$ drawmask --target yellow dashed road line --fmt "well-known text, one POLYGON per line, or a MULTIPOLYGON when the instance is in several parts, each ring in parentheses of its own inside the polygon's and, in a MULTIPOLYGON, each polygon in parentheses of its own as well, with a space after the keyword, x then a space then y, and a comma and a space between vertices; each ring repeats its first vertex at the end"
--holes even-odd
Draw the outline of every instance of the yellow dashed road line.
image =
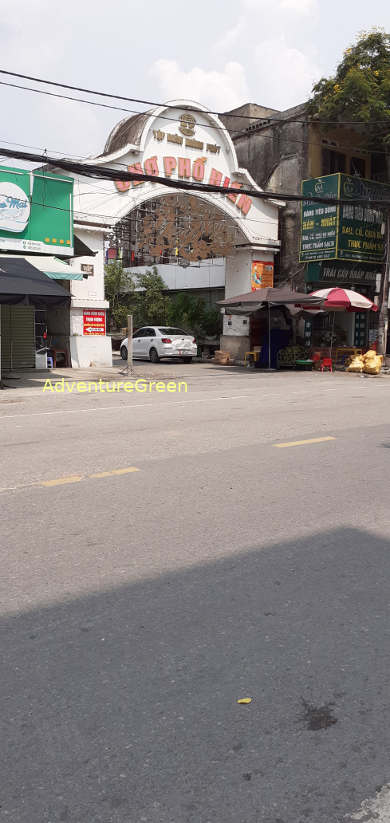
POLYGON ((323 437, 301 440, 288 442, 277 444, 272 444, 276 448, 286 448, 304 445, 318 443, 335 440, 336 438, 332 436, 327 436, 323 437))
POLYGON ((99 479, 109 477, 120 476, 141 471, 136 467, 132 466, 88 475, 76 475, 57 478, 46 480, 35 481, 10 487, 6 487, 0 488, 0 493, 1 493, 34 487, 43 487, 48 488, 82 482, 80 481, 91 479, 99 479))
POLYGON ((39 485, 47 487, 57 486, 58 485, 62 485, 79 482, 84 479, 83 476, 78 475, 72 476, 59 478, 45 481, 38 481, 35 485, 39 485))
POLYGON ((87 476, 90 478, 98 479, 112 476, 116 476, 141 471, 135 467, 127 467, 129 468, 115 469, 115 470, 92 474, 87 476))

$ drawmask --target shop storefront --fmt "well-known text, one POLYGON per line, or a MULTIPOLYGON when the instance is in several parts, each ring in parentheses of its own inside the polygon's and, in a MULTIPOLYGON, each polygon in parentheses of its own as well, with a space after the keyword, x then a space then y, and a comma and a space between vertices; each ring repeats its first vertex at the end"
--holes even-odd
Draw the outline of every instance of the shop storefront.
MULTIPOLYGON (((47 314, 51 312, 60 312, 64 317, 69 316, 70 295, 68 290, 34 266, 23 256, 11 256, 1 255, 0 262, 0 363, 2 373, 13 370, 34 368, 36 364, 37 341, 37 317, 44 315, 45 323, 47 314)), ((44 333, 41 328, 42 338, 46 332, 47 325, 44 333)))
MULTIPOLYGON (((330 314, 319 314, 312 319, 306 320, 305 331, 305 340, 315 346, 329 346, 333 335, 333 345, 338 346, 351 346, 363 348, 377 342, 378 317, 377 313, 369 312, 338 313, 335 320, 330 314)), ((375 303, 380 287, 381 276, 380 267, 376 264, 351 263, 338 261, 309 262, 305 274, 308 291, 339 286, 359 292, 375 303)))
POLYGON ((3 373, 8 370, 19 369, 29 369, 35 367, 35 347, 34 343, 35 319, 35 311, 33 306, 16 306, 2 305, 0 308, 1 316, 0 320, 1 336, 1 372, 3 373))
POLYGON ((103 259, 103 243, 88 243, 88 233, 80 231, 75 235, 73 229, 73 179, 42 168, 32 171, 0 167, 0 295, 1 347, 0 364, 2 371, 46 367, 48 352, 55 365, 77 366, 112 365, 111 340, 106 336, 105 315, 108 304, 104 299, 104 271, 99 256, 103 259), (98 327, 86 330, 83 324, 78 323, 79 314, 92 311, 101 312, 104 322, 98 327))
MULTIPOLYGON (((383 275, 385 254, 384 234, 385 216, 383 209, 355 204, 356 200, 370 198, 379 202, 388 195, 388 186, 368 180, 343 174, 334 174, 303 181, 302 192, 308 199, 302 202, 300 262, 307 263, 305 277, 308 291, 334 287, 344 287, 361 293, 377 304, 383 275), (310 195, 329 198, 329 205, 310 201, 310 195), (332 205, 332 200, 342 199, 346 202, 342 205, 332 205)), ((305 341, 316 346, 328 346, 333 336, 333 345, 364 348, 378 342, 378 314, 371 312, 338 313, 336 320, 329 315, 318 315, 307 321, 305 327, 305 341)))

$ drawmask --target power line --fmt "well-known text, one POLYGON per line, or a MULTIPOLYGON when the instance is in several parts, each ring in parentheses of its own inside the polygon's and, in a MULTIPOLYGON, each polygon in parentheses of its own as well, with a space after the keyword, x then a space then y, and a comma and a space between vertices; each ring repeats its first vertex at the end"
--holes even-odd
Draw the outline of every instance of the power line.
POLYGON ((82 176, 110 180, 114 182, 118 181, 129 182, 150 182, 160 184, 166 187, 186 192, 196 192, 227 195, 232 193, 236 197, 247 196, 255 199, 294 202, 309 202, 336 205, 375 206, 379 208, 390 208, 390 200, 373 197, 363 197, 351 199, 343 198, 328 198, 315 195, 307 196, 282 192, 262 191, 251 189, 217 186, 212 184, 191 182, 182 180, 178 181, 154 175, 144 174, 139 174, 129 171, 123 171, 112 168, 83 163, 15 150, 7 149, 2 149, 3 155, 27 161, 47 164, 82 176))
MULTIPOLYGON (((45 202, 41 202, 31 199, 31 205, 39 206, 68 214, 72 214, 75 223, 83 222, 82 218, 92 217, 93 219, 102 218, 102 220, 113 220, 117 222, 113 225, 105 224, 106 231, 112 231, 120 223, 129 223, 134 219, 132 212, 145 207, 145 203, 133 207, 127 215, 119 218, 117 214, 110 214, 98 212, 91 212, 85 211, 80 208, 74 208, 74 199, 73 201, 73 208, 66 208, 45 202)), ((235 223, 241 222, 247 224, 252 222, 259 224, 269 225, 271 221, 248 217, 249 216, 242 217, 237 214, 231 217, 228 214, 220 218, 213 218, 213 225, 221 223, 228 223, 231 219, 235 223)), ((115 191, 100 188, 89 181, 89 185, 97 192, 110 200, 114 200, 119 194, 115 191)), ((73 199, 92 194, 88 191, 75 195, 73 199)), ((285 233, 296 232, 296 229, 285 229, 285 233)), ((150 215, 154 213, 152 209, 146 212, 150 215)), ((269 237, 261 236, 262 240, 270 239, 269 237)), ((233 190, 238 194, 242 190, 233 190)), ((219 207, 213 204, 214 208, 218 209, 219 207)), ((74 182, 79 182, 76 177, 74 182)))
MULTIPOLYGON (((116 106, 106 103, 99 102, 48 91, 41 89, 37 89, 18 84, 0 81, 0 85, 18 89, 56 98, 89 105, 127 113, 140 116, 148 116, 153 113, 149 111, 141 112, 137 110, 116 106)), ((209 127, 215 130, 224 132, 239 133, 240 130, 229 130, 225 127, 214 124, 209 124, 209 127)), ((159 118, 166 121, 177 123, 177 118, 168 117, 160 114, 159 118)), ((206 114, 209 112, 201 112, 197 109, 198 114, 201 113, 206 114)), ((172 110, 178 107, 168 106, 172 110)))
MULTIPOLYGON (((73 212, 84 217, 90 217, 101 218, 109 220, 116 220, 120 223, 131 219, 130 214, 119 219, 117 214, 114 215, 100 212, 89 212, 73 208, 73 212)), ((117 199, 117 191, 111 189, 103 188, 93 184, 90 179, 89 184, 97 193, 111 200, 117 199)), ((234 222, 242 221, 246 223, 253 222, 268 225, 271 221, 252 218, 248 216, 242 217, 238 215, 234 215, 234 222)), ((31 200, 32 205, 42 206, 69 214, 72 210, 68 208, 64 208, 50 204, 31 200)), ((86 191, 78 194, 74 193, 74 199, 92 195, 90 191, 86 191)), ((229 219, 226 215, 219 220, 213 222, 223 222, 229 219)), ((23 146, 23 144, 11 143, 15 145, 23 146)), ((79 183, 78 178, 75 178, 75 182, 79 183)), ((124 164, 119 164, 126 168, 128 167, 124 164)), ((236 194, 242 190, 235 190, 236 194)), ((9 140, 4 142, 11 144, 9 140)), ((26 147, 34 148, 32 145, 26 147)), ((34 173, 34 169, 30 170, 34 173)), ((134 207, 139 209, 139 206, 134 207)), ((295 232, 295 229, 290 230, 295 232)))
MULTIPOLYGON (((144 112, 85 99, 29 87, 17 84, 0 81, 0 85, 56 98, 106 109, 118 111, 138 116, 151 116, 152 112, 148 111, 144 112)), ((322 148, 341 149, 352 151, 356 151, 358 154, 367 153, 367 150, 357 146, 345 145, 337 143, 337 146, 331 146, 326 143, 315 141, 304 140, 297 138, 289 138, 289 142, 309 146, 318 146, 322 148)), ((208 127, 216 131, 227 132, 233 135, 243 135, 243 129, 228 129, 224 126, 219 126, 215 124, 208 124, 208 127)), ((274 122, 283 125, 287 123, 305 123, 306 121, 295 120, 275 120, 274 122)), ((170 122, 177 123, 177 119, 160 114, 159 119, 170 122)), ((274 135, 257 134, 262 139, 275 140, 274 135)), ((202 111, 198 109, 188 109, 185 105, 186 110, 194 111, 201 114, 215 114, 212 112, 202 111)), ((155 104, 169 109, 176 110, 177 106, 161 104, 155 104)), ((387 151, 378 149, 374 154, 380 154, 387 155, 387 151)), ((341 124, 334 121, 327 121, 328 123, 341 124)), ((357 121, 353 121, 354 125, 358 125, 357 121)), ((346 122, 341 125, 348 125, 346 122)), ((228 116, 238 116, 229 114, 228 116)), ((325 123, 326 121, 321 121, 321 123, 325 123)))
MULTIPOLYGON (((36 146, 28 144, 17 143, 16 141, 9 141, 4 138, 0 137, 0 143, 7 145, 18 146, 24 148, 37 149, 43 151, 42 146, 36 146)), ((73 155, 73 154, 66 152, 67 156, 79 159, 84 160, 88 159, 88 156, 73 155)), ((63 156, 64 152, 59 150, 51 149, 44 149, 63 156)))
MULTIPOLYGON (((112 215, 95 212, 88 212, 73 208, 74 209, 64 208, 43 202, 39 202, 32 199, 30 204, 74 215, 74 223, 81 222, 82 217, 89 217, 100 218, 108 220, 115 220, 119 223, 131 222, 132 218, 131 212, 135 211, 145 205, 136 206, 126 215, 122 217, 118 217, 118 215, 112 215)), ((213 224, 225 223, 231 220, 235 222, 241 221, 246 223, 250 222, 261 223, 269 226, 271 221, 253 218, 236 216, 226 216, 219 218, 212 218, 213 224)), ((153 216, 154 211, 150 210, 145 214, 153 216)), ((114 229, 115 225, 106 227, 110 230, 114 229)), ((112 199, 116 196, 115 194, 109 197, 112 199)), ((295 229, 290 230, 295 232, 295 229)))
MULTIPOLYGON (((130 97, 88 89, 45 79, 0 69, 0 74, 14 77, 56 87, 113 99, 145 105, 175 109, 178 107, 170 104, 130 97)), ((220 117, 223 116, 228 116, 232 118, 254 120, 253 116, 226 112, 221 112, 210 110, 204 110, 203 113, 220 117)), ((367 125, 367 121, 343 121, 342 125, 367 125)), ((266 116, 257 119, 260 121, 280 122, 280 118, 274 118, 266 116)), ((289 122, 300 123, 307 123, 306 119, 289 119, 289 122)), ((327 125, 340 125, 339 121, 330 121, 320 121, 327 125)), ((186 104, 185 109, 192 112, 199 113, 199 109, 190 107, 186 104)), ((389 121, 370 121, 370 125, 386 124, 389 121)))

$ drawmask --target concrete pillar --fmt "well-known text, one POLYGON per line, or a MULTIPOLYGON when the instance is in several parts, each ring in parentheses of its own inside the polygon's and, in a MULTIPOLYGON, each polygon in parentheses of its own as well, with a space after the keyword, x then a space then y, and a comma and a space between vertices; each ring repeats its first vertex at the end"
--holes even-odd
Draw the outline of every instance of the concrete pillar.
MULTIPOLYGON (((246 248, 236 250, 226 261, 225 297, 232 297, 251 292, 251 270, 253 261, 273 262, 274 257, 272 252, 246 248)), ((250 321, 248 316, 228 315, 223 316, 223 333, 220 339, 220 349, 228 351, 234 360, 243 360, 246 352, 250 347, 250 321)))

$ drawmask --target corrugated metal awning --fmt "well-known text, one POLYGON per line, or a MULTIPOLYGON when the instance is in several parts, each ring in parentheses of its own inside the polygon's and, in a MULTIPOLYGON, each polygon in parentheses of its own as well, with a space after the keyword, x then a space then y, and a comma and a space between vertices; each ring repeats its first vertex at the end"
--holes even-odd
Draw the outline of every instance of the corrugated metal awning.
POLYGON ((7 258, 12 257, 26 260, 29 263, 37 268, 51 279, 60 280, 84 280, 84 275, 80 268, 71 266, 55 257, 48 255, 22 255, 7 255, 7 258))
POLYGON ((55 257, 47 256, 37 256, 26 256, 26 260, 43 272, 51 279, 60 280, 83 280, 83 272, 78 268, 71 266, 55 257))

